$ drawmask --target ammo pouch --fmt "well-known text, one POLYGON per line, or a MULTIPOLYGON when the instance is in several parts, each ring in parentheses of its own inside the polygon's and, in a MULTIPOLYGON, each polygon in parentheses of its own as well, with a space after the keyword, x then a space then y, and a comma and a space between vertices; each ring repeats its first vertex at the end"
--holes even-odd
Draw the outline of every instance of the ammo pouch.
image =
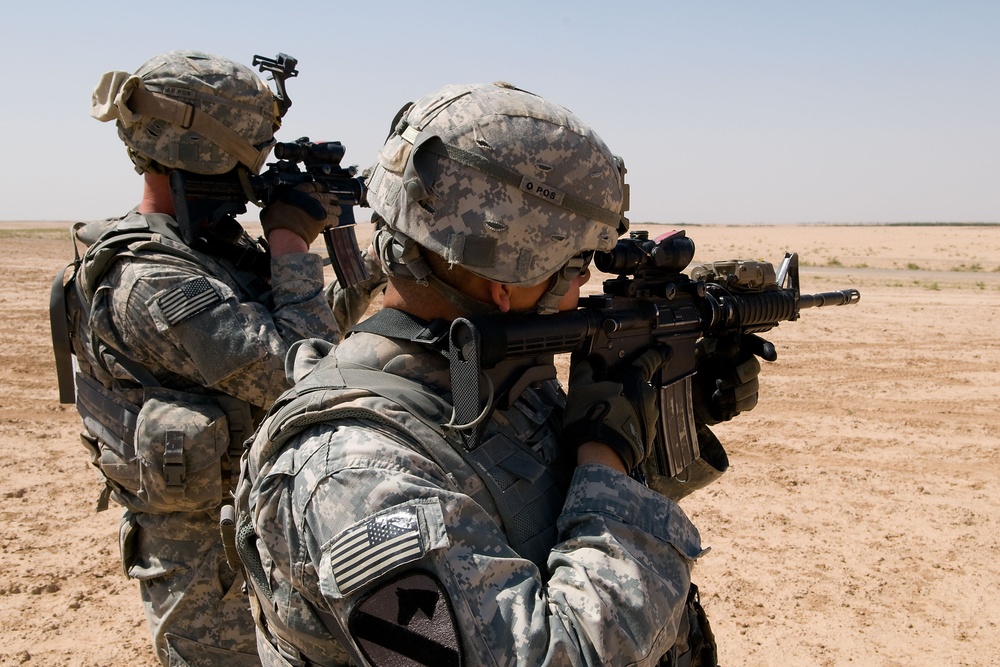
POLYGON ((139 476, 138 498, 144 503, 147 512, 166 511, 200 511, 216 508, 228 492, 228 479, 223 480, 222 458, 226 455, 230 440, 228 421, 225 413, 215 399, 162 388, 146 388, 144 402, 137 419, 135 445, 139 476))
POLYGON ((239 456, 229 446, 242 447, 242 438, 233 442, 234 436, 240 436, 252 426, 247 403, 223 396, 206 396, 158 387, 144 387, 144 401, 135 414, 134 436, 130 438, 115 437, 106 430, 98 440, 99 453, 96 462, 120 501, 131 511, 147 513, 194 512, 215 509, 229 496, 231 480, 230 460, 239 456))

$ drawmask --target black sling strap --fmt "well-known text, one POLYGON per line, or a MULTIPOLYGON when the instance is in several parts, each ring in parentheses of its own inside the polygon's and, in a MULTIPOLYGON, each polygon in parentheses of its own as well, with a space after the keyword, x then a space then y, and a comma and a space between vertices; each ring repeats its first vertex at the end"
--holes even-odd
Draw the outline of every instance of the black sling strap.
POLYGON ((373 333, 388 338, 404 340, 429 346, 441 351, 447 351, 447 338, 451 323, 446 320, 438 319, 428 322, 406 312, 391 308, 383 308, 350 329, 348 335, 355 332, 373 333))

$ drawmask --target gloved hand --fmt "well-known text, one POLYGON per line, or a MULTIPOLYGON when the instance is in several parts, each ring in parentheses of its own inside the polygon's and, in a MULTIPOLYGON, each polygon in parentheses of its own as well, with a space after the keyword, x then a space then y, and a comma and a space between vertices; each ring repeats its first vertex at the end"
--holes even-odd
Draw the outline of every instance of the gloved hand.
POLYGON ((260 220, 266 237, 274 229, 285 229, 293 232, 302 238, 308 245, 312 243, 326 226, 335 226, 341 213, 336 195, 326 191, 322 185, 316 182, 307 182, 287 190, 276 200, 262 210, 260 214, 260 220))
POLYGON ((707 337, 698 342, 696 348, 696 373, 693 380, 693 399, 695 415, 704 424, 711 425, 730 420, 740 413, 754 409, 758 400, 760 364, 755 355, 759 355, 769 360, 776 358, 772 345, 755 335, 745 334, 741 336, 707 337))
POLYGON ((669 357, 669 348, 650 348, 620 375, 621 382, 595 379, 593 365, 588 359, 581 356, 571 360, 569 387, 564 418, 564 443, 575 448, 592 440, 609 446, 618 454, 627 470, 632 471, 650 455, 659 416, 656 403, 657 389, 648 384, 655 372, 669 357))

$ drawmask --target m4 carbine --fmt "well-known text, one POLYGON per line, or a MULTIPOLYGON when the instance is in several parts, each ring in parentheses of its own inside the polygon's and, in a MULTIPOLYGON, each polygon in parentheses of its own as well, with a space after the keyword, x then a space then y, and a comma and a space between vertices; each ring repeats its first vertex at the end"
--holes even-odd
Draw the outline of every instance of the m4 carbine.
POLYGON ((190 227, 192 222, 210 226, 223 217, 245 213, 248 200, 264 207, 280 198, 284 193, 300 184, 315 181, 337 196, 341 212, 339 220, 330 222, 323 231, 329 257, 341 287, 348 287, 370 277, 363 263, 356 240, 354 206, 368 207, 365 182, 354 166, 343 167, 339 164, 346 150, 340 141, 314 143, 303 137, 294 142, 276 143, 272 151, 278 160, 269 164, 258 176, 239 166, 230 172, 215 176, 202 175, 174 169, 169 176, 175 207, 175 217, 184 229, 190 227))
MULTIPOLYGON (((294 142, 276 143, 272 150, 278 160, 257 176, 241 165, 224 174, 209 176, 174 169, 170 175, 170 186, 175 208, 175 216, 182 230, 192 230, 202 226, 211 228, 221 220, 246 212, 246 202, 253 202, 262 207, 280 199, 284 193, 300 184, 315 181, 337 196, 341 212, 338 222, 328 224, 323 231, 330 262, 342 287, 348 287, 370 278, 356 242, 354 206, 368 207, 364 177, 359 177, 355 166, 341 167, 341 162, 346 150, 340 141, 314 143, 303 137, 294 142)), ((275 95, 279 118, 284 116, 292 103, 285 85, 286 79, 298 76, 297 58, 279 52, 275 58, 254 55, 253 63, 262 72, 269 72, 276 88, 275 95)))
MULTIPOLYGON (((651 240, 646 231, 636 231, 609 252, 594 254, 597 269, 617 276, 603 282, 604 294, 582 297, 577 309, 550 315, 489 315, 455 319, 448 334, 455 409, 453 424, 458 424, 467 447, 477 446, 480 425, 493 406, 507 407, 531 383, 556 377, 553 356, 564 352, 588 356, 598 378, 614 379, 651 346, 668 346, 672 354, 650 383, 658 389, 660 420, 655 439, 654 454, 640 471, 651 488, 672 497, 691 491, 678 491, 700 454, 692 397, 692 379, 696 371, 696 343, 703 337, 733 337, 738 344, 741 338, 771 329, 783 321, 795 321, 803 308, 855 304, 861 297, 855 288, 816 294, 800 293, 797 254, 787 253, 776 272, 770 263, 736 260, 693 267, 688 274, 682 273, 693 258, 695 246, 683 231, 673 231, 651 240)), ((769 362, 777 359, 773 345, 754 336, 744 343, 769 362)))

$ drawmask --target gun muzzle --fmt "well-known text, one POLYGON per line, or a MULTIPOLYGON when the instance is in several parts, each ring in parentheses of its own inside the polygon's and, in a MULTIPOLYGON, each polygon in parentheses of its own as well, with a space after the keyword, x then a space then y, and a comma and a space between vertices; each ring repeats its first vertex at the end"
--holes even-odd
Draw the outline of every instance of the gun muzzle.
POLYGON ((800 309, 804 308, 849 305, 857 303, 861 296, 859 291, 855 289, 847 289, 843 290, 807 295, 804 294, 799 296, 798 305, 800 309))

